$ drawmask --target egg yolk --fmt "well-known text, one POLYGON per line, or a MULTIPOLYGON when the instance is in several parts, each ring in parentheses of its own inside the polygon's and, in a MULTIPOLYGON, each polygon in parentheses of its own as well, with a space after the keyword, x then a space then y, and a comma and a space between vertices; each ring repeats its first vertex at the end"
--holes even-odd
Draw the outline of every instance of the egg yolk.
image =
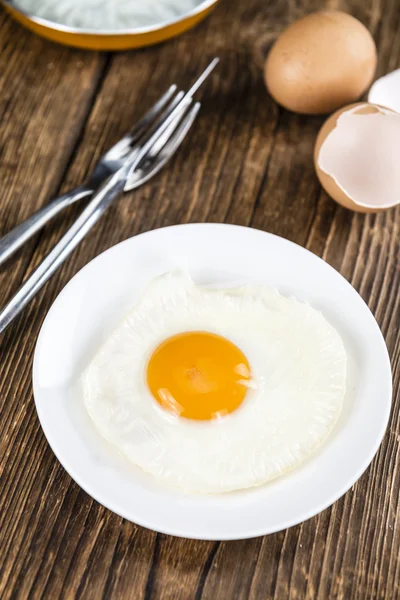
POLYGON ((250 379, 250 366, 244 354, 233 343, 218 335, 206 332, 186 332, 167 339, 158 346, 150 358, 147 368, 147 382, 152 395, 163 408, 180 416, 197 420, 210 420, 230 413, 239 407, 245 397, 250 379))

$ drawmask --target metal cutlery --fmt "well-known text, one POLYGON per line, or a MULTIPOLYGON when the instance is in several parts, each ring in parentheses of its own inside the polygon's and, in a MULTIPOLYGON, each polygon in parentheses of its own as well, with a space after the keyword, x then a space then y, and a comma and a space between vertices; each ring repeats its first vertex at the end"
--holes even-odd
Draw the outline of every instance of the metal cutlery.
MULTIPOLYGON (((91 195, 108 177, 119 170, 129 154, 135 149, 139 152, 144 143, 159 126, 173 111, 176 107, 181 106, 184 99, 193 96, 220 60, 216 57, 192 86, 186 94, 182 91, 176 93, 177 87, 174 83, 134 127, 99 159, 87 181, 73 190, 54 199, 0 239, 0 265, 5 261, 46 224, 68 206, 91 195)), ((126 181, 125 192, 133 189, 154 175, 156 171, 147 174, 147 179, 142 179, 144 175, 132 170, 132 177, 126 181)))
MULTIPOLYGON (((90 186, 75 190, 71 194, 73 200, 62 200, 63 206, 52 215, 44 217, 46 222, 64 207, 64 202, 72 203, 85 196, 77 194, 93 195, 89 203, 75 222, 22 286, 16 294, 0 313, 0 334, 25 307, 85 236, 119 194, 139 186, 156 174, 172 156, 183 141, 197 116, 200 106, 198 102, 193 105, 192 96, 219 60, 215 59, 187 93, 180 92, 167 106, 176 89, 173 85, 136 127, 135 138, 132 132, 115 145, 107 154, 112 165, 105 174, 97 190, 94 194, 90 186), (163 109, 162 114, 155 121, 155 117, 163 109)), ((104 167, 99 167, 100 161, 96 167, 99 171, 104 167)))

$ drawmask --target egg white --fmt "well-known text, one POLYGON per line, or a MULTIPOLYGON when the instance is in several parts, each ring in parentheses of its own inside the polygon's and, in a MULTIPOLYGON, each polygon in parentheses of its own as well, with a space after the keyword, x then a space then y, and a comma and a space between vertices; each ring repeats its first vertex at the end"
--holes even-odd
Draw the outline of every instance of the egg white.
POLYGON ((305 304, 262 286, 247 286, 239 289, 219 290, 202 288, 195 285, 186 273, 174 271, 155 279, 146 289, 140 301, 98 352, 83 375, 85 407, 101 435, 114 445, 134 464, 169 484, 193 491, 208 492, 225 492, 262 484, 294 468, 306 460, 329 435, 341 412, 346 386, 346 352, 340 336, 320 312, 305 304), (146 365, 153 351, 164 340, 178 333, 189 331, 209 331, 225 337, 237 345, 248 359, 252 373, 252 384, 242 404, 236 411, 215 421, 194 421, 176 416, 164 410, 153 398, 146 384, 146 365))

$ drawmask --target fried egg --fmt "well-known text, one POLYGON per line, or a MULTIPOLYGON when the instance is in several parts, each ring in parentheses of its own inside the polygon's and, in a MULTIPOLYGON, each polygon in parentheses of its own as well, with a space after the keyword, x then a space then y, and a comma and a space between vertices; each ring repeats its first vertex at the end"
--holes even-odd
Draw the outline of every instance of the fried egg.
POLYGON ((219 493, 261 485, 300 465, 326 440, 340 415, 346 388, 346 352, 339 334, 323 315, 308 304, 286 297, 267 287, 251 285, 233 289, 212 289, 196 286, 186 272, 173 271, 155 279, 149 284, 138 303, 96 354, 83 375, 84 401, 87 411, 101 435, 137 466, 168 484, 196 492, 219 493))

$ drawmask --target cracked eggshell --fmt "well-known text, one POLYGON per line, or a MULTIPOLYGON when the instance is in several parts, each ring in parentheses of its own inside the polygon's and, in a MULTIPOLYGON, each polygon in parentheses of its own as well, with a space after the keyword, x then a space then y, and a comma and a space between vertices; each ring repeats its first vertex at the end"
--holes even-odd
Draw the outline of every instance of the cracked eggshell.
POLYGON ((337 202, 346 208, 361 213, 379 212, 400 204, 400 173, 396 160, 398 143, 395 138, 400 139, 400 115, 386 108, 364 102, 351 104, 337 111, 326 120, 318 134, 314 151, 314 162, 317 175, 321 184, 327 193, 337 202), (351 121, 358 116, 377 115, 388 116, 390 121, 378 123, 376 119, 372 122, 351 121))
POLYGON ((385 107, 400 113, 400 69, 397 69, 376 80, 369 91, 368 100, 371 103, 385 107))

